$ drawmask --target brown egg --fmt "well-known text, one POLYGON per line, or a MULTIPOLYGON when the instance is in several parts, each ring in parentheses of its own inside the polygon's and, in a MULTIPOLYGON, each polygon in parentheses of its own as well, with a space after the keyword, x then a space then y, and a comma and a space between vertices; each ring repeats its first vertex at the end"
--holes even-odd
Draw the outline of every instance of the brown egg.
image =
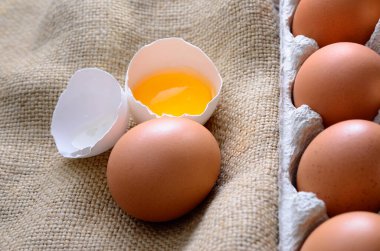
POLYGON ((315 39, 320 47, 337 42, 353 42, 363 44, 367 42, 374 31, 376 25, 380 17, 380 0, 301 0, 294 15, 292 29, 294 36, 302 35, 315 39))
POLYGON ((380 55, 365 46, 353 43, 337 43, 325 47, 315 52, 307 59, 301 67, 296 77, 293 90, 294 105, 298 107, 305 103, 321 115, 325 126, 328 126, 338 122, 351 119, 360 119, 373 120, 377 114, 380 107, 380 55))
POLYGON ((350 120, 335 124, 321 132, 309 145, 302 156, 299 165, 297 173, 297 187, 299 191, 313 192, 319 198, 325 202, 328 215, 331 216, 350 211, 358 211, 358 210, 378 212, 380 209, 380 125, 366 120, 350 120))
POLYGON ((129 130, 115 145, 110 155, 107 170, 107 180, 110 191, 117 204, 129 214, 141 220, 157 222, 170 220, 181 216, 189 211, 199 204, 211 190, 219 175, 221 158, 219 146, 212 134, 203 126, 191 120, 180 118, 162 118, 147 121, 129 130))
POLYGON ((374 213, 364 212, 350 212, 332 218, 328 220, 315 229, 306 240, 302 246, 301 251, 380 251, 380 215, 374 213))

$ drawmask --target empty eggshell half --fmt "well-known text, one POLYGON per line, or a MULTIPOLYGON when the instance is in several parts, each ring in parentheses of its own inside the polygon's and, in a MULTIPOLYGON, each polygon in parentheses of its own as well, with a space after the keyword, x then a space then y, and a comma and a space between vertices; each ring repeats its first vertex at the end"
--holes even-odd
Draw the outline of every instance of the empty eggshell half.
POLYGON ((102 70, 95 68, 86 68, 76 71, 69 81, 67 88, 60 96, 53 115, 51 129, 57 148, 61 155, 68 158, 81 158, 94 156, 110 149, 125 132, 128 126, 128 107, 125 93, 116 79, 110 74, 102 70))
POLYGON ((180 38, 167 38, 157 40, 141 48, 134 56, 130 62, 126 76, 126 85, 125 85, 130 111, 135 122, 140 123, 147 120, 160 117, 175 117, 166 113, 160 116, 151 111, 148 107, 135 98, 131 89, 137 83, 145 77, 156 72, 163 71, 170 69, 181 69, 194 71, 209 80, 215 94, 201 115, 192 115, 186 114, 179 116, 193 120, 199 123, 203 124, 209 119, 216 108, 219 98, 222 85, 222 79, 216 67, 209 57, 199 48, 187 42, 180 38))

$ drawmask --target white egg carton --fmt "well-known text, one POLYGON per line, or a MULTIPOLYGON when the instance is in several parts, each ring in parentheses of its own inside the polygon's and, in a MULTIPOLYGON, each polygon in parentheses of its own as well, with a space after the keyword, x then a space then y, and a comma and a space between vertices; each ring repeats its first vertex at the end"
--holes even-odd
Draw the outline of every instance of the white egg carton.
MULTIPOLYGON (((280 100, 280 140, 279 144, 280 158, 279 183, 280 196, 279 203, 279 251, 292 251, 299 250, 304 240, 311 232, 314 228, 327 219, 326 209, 323 201, 319 200, 313 193, 302 192, 298 192, 292 183, 295 179, 296 171, 300 158, 304 150, 314 137, 324 129, 321 117, 306 105, 304 105, 296 109, 292 102, 292 87, 296 75, 303 62, 313 53, 318 49, 317 43, 312 39, 302 36, 294 37, 290 29, 294 12, 300 0, 282 0, 280 4, 281 69, 280 82, 281 93, 280 100)), ((371 38, 366 45, 380 54, 380 19, 371 38)), ((380 122, 380 109, 379 114, 374 121, 380 122)))

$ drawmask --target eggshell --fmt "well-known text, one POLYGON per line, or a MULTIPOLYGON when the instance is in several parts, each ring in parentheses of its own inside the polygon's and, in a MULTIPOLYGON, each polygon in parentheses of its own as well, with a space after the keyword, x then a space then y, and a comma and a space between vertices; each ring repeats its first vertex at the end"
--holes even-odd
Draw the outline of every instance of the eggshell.
POLYGON ((367 212, 352 212, 350 213, 346 213, 332 218, 327 221, 314 230, 302 246, 301 251, 370 251, 376 251, 380 250, 380 216, 376 214, 367 212))
POLYGON ((299 191, 312 192, 325 202, 328 215, 331 216, 346 212, 359 210, 376 212, 380 211, 380 125, 373 122, 362 120, 350 120, 338 123, 326 129, 315 137, 306 149, 300 160, 297 175, 297 186, 299 191))
POLYGON ((296 107, 306 104, 321 115, 325 126, 329 126, 340 121, 351 119, 361 119, 374 120, 380 107, 380 57, 377 53, 365 46, 353 43, 336 43, 320 49, 314 53, 304 62, 299 70, 295 80, 293 94, 294 103, 296 107))
POLYGON ((301 0, 296 10, 293 21, 292 29, 295 36, 302 35, 315 39, 320 47, 337 42, 353 42, 361 44, 365 44, 369 39, 374 30, 376 24, 379 20, 380 16, 380 1, 376 0, 301 0))
MULTIPOLYGON (((222 79, 216 67, 209 57, 199 48, 187 42, 180 38, 166 38, 157 40, 141 48, 134 56, 130 62, 126 77, 126 91, 131 113, 134 120, 138 123, 154 118, 160 117, 149 109, 146 105, 135 99, 131 89, 135 84, 145 77, 153 73, 163 71, 169 69, 190 69, 198 73, 209 80, 215 92, 215 95, 208 105, 203 113, 199 115, 191 115, 185 114, 179 117, 187 118, 203 124, 209 119, 216 108, 219 99, 222 86, 222 79)), ((162 117, 174 117, 165 113, 162 117)))
POLYGON ((117 142, 110 155, 107 168, 107 180, 110 191, 117 204, 130 215, 142 220, 156 222, 172 220, 179 217, 188 212, 200 203, 211 190, 219 174, 221 159, 220 150, 217 142, 213 136, 205 127, 194 121, 182 118, 160 118, 147 121, 138 125, 130 130, 117 142))
POLYGON ((102 70, 95 68, 85 68, 75 72, 69 81, 67 88, 60 96, 52 117, 51 132, 53 136, 58 150, 62 156, 69 158, 81 158, 94 156, 110 149, 125 132, 127 128, 129 114, 126 96, 118 82, 113 76, 102 70))

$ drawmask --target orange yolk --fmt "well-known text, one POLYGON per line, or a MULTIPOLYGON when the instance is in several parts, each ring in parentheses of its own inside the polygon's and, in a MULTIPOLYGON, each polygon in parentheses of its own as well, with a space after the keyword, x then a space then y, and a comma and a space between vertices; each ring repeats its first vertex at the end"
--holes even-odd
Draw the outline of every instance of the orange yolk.
POLYGON ((203 113, 207 105, 211 100, 213 96, 213 92, 209 81, 203 77, 192 72, 176 71, 169 71, 152 74, 139 82, 131 89, 135 98, 150 108, 150 110, 160 116, 166 114, 176 116, 180 116, 184 114, 194 115, 198 115, 203 113))

